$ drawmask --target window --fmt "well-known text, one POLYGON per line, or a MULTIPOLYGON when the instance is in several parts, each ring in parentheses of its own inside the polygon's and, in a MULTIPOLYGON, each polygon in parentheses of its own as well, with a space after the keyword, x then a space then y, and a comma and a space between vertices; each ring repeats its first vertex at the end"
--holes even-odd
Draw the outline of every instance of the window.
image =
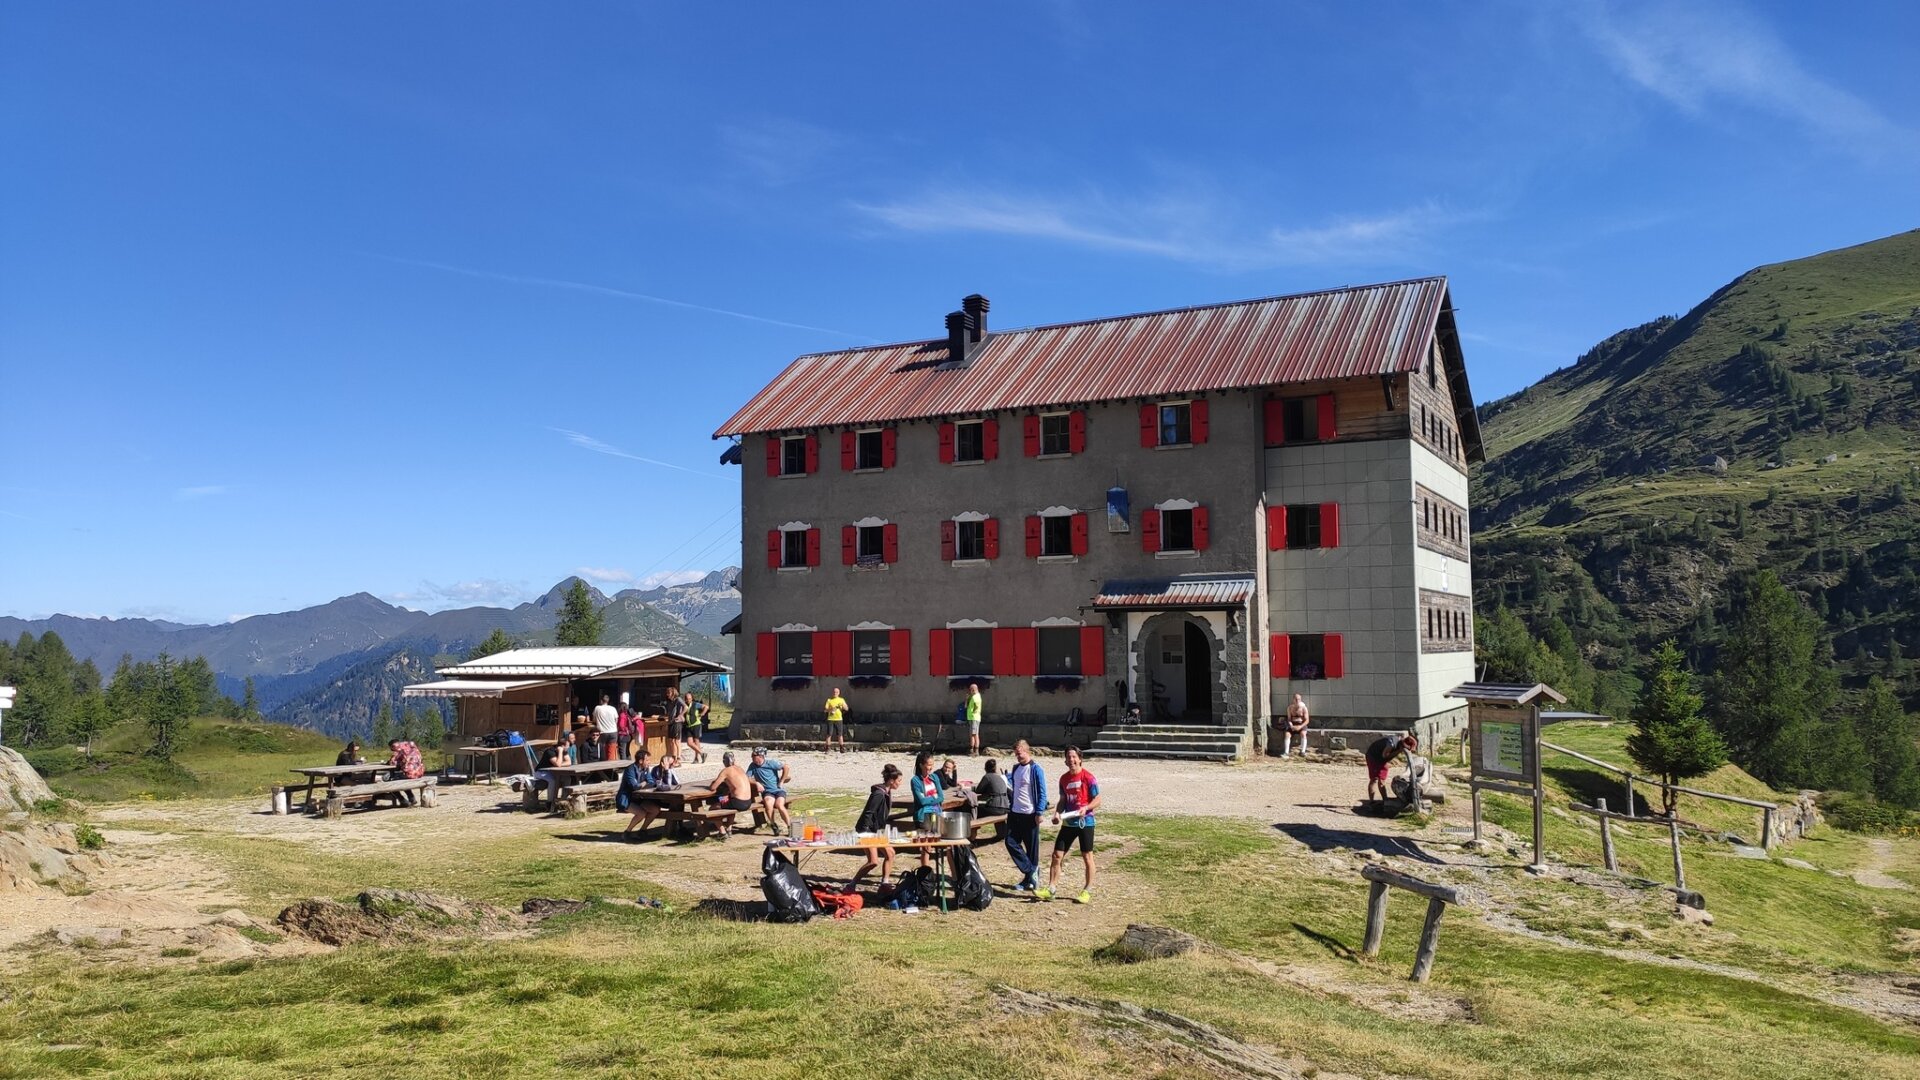
POLYGON ((813 653, 814 633, 809 631, 779 633, 774 635, 777 641, 777 677, 810 677, 813 673, 814 657, 813 653))
POLYGON ((1038 657, 1036 675, 1043 677, 1081 676, 1085 673, 1081 661, 1085 638, 1080 627, 1043 627, 1036 630, 1038 657))
POLYGON ((1061 413, 1039 416, 1040 436, 1040 452, 1044 455, 1056 455, 1072 453, 1070 414, 1061 413))
POLYGON ((1075 554, 1073 542, 1073 516, 1056 514, 1042 518, 1042 536, 1041 555, 1046 556, 1069 556, 1075 554))
POLYGON ((1430 388, 1437 388, 1437 366, 1433 358, 1430 355, 1427 365, 1427 377, 1430 388))
POLYGON ((960 521, 955 523, 955 539, 953 559, 958 560, 976 560, 986 558, 985 541, 985 521, 960 521))
POLYGON ((891 648, 893 631, 889 630, 870 630, 852 632, 852 676, 890 675, 893 669, 891 648))
POLYGON ((1334 394, 1323 394, 1308 397, 1268 399, 1265 404, 1265 445, 1271 447, 1305 442, 1328 441, 1335 437, 1336 410, 1334 394))
POLYGON ((955 439, 953 460, 957 462, 985 461, 984 422, 975 421, 954 424, 955 439))
POLYGON ((1316 504, 1290 505, 1286 507, 1286 548, 1291 549, 1318 548, 1322 546, 1322 507, 1316 504))
POLYGON ((1192 441, 1191 412, 1189 403, 1159 405, 1159 446, 1189 445, 1192 441))
POLYGON ((1190 509, 1160 511, 1161 542, 1160 551, 1195 551, 1194 537, 1194 511, 1190 509))
POLYGON ((1296 398, 1283 401, 1283 439, 1288 442, 1313 441, 1317 436, 1317 416, 1311 399, 1296 398))
POLYGON ((991 676, 994 672, 993 629, 955 629, 950 632, 952 654, 951 659, 950 674, 954 676, 991 676))
POLYGON ((781 532, 782 546, 781 567, 801 567, 809 565, 808 554, 808 534, 810 530, 792 529, 781 532))
POLYGON ((803 436, 782 439, 781 475, 803 475, 809 472, 808 463, 808 439, 803 436))
POLYGON ((878 469, 884 467, 883 450, 883 433, 878 430, 856 432, 855 438, 855 469, 878 469))
POLYGON ((1290 677, 1296 679, 1326 679, 1326 660, 1325 635, 1305 634, 1290 635, 1290 677))
POLYGON ((885 562, 885 535, 886 527, 882 525, 858 527, 856 558, 862 562, 885 562))

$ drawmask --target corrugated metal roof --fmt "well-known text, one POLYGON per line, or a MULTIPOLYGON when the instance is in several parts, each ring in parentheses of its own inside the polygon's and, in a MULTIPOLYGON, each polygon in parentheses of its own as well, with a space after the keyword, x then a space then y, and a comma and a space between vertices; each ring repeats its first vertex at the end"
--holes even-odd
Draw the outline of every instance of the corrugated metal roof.
POLYGON ((1250 576, 1189 575, 1167 579, 1107 581, 1092 603, 1099 608, 1203 608, 1236 607, 1245 603, 1255 590, 1255 580, 1250 576))
POLYGON ((804 356, 795 360, 715 432, 720 436, 899 420, 1414 371, 1422 366, 1447 299, 1447 279, 1436 277, 1034 328, 990 333, 967 367, 949 367, 946 338, 804 356))
POLYGON ((555 681, 543 679, 504 681, 465 679, 445 679, 426 683, 406 685, 403 689, 403 697, 499 698, 508 691, 543 685, 555 681))
POLYGON ((630 668, 648 661, 663 660, 661 667, 701 671, 726 672, 730 670, 726 665, 655 646, 577 646, 528 648, 507 650, 444 669, 440 674, 460 678, 485 680, 524 677, 592 678, 630 668))

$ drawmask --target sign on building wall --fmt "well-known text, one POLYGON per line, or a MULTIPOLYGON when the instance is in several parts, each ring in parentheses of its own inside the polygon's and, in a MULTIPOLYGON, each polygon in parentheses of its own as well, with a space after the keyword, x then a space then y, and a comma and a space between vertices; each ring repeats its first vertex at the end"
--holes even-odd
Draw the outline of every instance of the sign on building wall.
POLYGON ((1107 491, 1107 508, 1108 528, 1110 533, 1130 533, 1130 509, 1127 489, 1115 486, 1107 491))

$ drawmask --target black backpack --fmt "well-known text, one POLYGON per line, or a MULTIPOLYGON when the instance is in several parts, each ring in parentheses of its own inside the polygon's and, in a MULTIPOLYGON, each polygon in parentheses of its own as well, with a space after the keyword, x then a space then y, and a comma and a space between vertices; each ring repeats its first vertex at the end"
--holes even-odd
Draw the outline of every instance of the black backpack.
POLYGON ((768 917, 770 921, 784 923, 804 923, 822 912, 810 889, 794 864, 770 847, 763 853, 763 875, 761 886, 768 903, 768 917))
POLYGON ((985 910, 992 902, 993 892, 989 881, 975 856, 969 848, 956 847, 951 849, 955 901, 958 906, 976 911, 985 910))

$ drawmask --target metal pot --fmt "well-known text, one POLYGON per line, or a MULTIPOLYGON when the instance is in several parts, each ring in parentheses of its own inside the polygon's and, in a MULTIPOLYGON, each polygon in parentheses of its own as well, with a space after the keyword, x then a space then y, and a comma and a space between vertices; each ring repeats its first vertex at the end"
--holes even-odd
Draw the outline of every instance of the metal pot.
POLYGON ((940 838, 946 840, 970 840, 972 831, 973 815, 970 811, 948 811, 941 815, 940 838))

